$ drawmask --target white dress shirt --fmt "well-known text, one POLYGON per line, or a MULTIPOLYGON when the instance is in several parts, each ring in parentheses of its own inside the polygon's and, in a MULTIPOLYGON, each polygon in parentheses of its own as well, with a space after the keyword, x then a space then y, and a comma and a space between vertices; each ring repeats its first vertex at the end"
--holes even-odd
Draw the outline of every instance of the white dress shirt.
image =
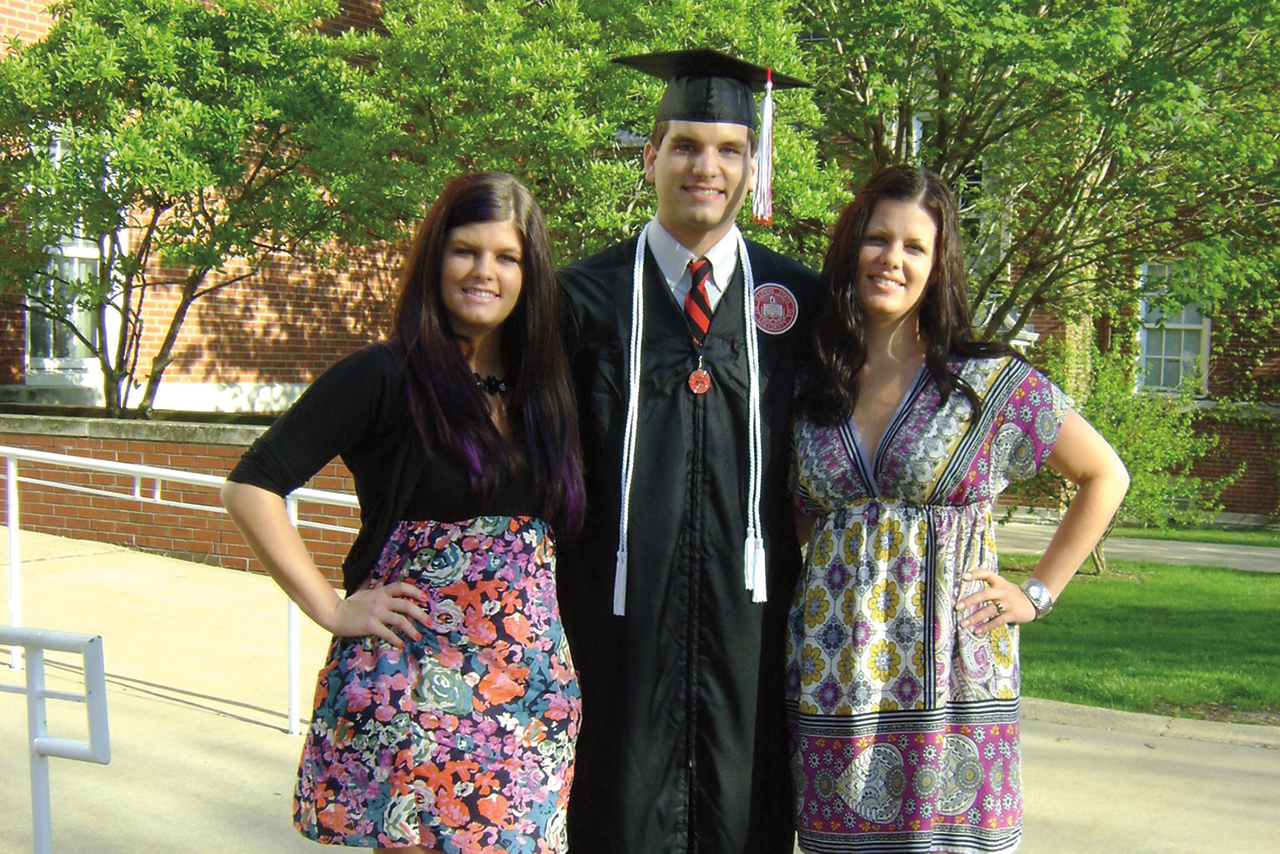
MULTIPOLYGON (((679 306, 683 309, 685 299, 691 287, 691 275, 688 268, 689 263, 701 256, 695 255, 668 232, 655 217, 651 222, 648 237, 648 245, 679 306)), ((714 312, 723 293, 723 288, 730 282, 738 264, 738 244, 739 230, 735 224, 725 236, 706 252, 705 257, 711 262, 712 274, 707 283, 707 294, 709 305, 714 312)))

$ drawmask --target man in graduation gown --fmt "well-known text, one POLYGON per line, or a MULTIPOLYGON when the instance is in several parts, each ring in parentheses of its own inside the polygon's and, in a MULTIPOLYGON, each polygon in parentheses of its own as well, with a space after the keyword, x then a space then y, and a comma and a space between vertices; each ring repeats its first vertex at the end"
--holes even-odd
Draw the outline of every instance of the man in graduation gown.
MULTIPOLYGON (((784 703, 784 625, 801 560, 787 491, 790 419, 795 372, 817 279, 811 270, 742 238, 734 222, 757 170, 755 90, 765 82, 766 71, 708 50, 618 59, 669 81, 644 157, 646 179, 656 187, 657 215, 640 235, 563 269, 559 274, 568 305, 568 342, 577 389, 587 475, 588 517, 584 534, 558 556, 558 594, 583 692, 584 715, 569 811, 569 847, 580 854, 791 854, 794 843, 784 703)), ((774 74, 773 85, 805 85, 774 74)))

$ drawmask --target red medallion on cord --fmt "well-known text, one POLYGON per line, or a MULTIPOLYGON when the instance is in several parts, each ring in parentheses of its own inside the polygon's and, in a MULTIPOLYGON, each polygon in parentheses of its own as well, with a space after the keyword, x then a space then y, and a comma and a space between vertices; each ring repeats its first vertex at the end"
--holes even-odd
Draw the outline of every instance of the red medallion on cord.
POLYGON ((754 320, 758 329, 766 333, 776 335, 784 333, 794 327, 798 314, 798 303, 792 292, 783 285, 776 283, 765 283, 756 288, 754 292, 754 320))
POLYGON ((687 384, 691 392, 697 395, 705 394, 711 386, 711 379, 709 373, 701 368, 693 370, 689 376, 687 384))

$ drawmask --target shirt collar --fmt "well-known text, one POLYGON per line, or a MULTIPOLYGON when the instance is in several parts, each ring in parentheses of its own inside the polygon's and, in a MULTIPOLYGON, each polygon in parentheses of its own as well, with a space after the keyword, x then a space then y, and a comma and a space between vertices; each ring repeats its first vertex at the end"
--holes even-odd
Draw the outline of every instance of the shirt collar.
MULTIPOLYGON (((648 245, 664 277, 672 288, 687 272, 688 264, 697 257, 668 232, 655 217, 651 222, 648 237, 648 245)), ((727 287, 737 267, 739 230, 735 223, 726 235, 704 254, 712 266, 713 285, 721 292, 727 287)))

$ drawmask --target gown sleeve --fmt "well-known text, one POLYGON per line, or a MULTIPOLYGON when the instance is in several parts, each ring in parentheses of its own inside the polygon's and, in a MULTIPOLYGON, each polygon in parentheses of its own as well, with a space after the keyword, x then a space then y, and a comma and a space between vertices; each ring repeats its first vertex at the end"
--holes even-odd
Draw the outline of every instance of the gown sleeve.
POLYGON ((290 409, 254 442, 228 476, 228 480, 253 485, 284 496, 303 485, 333 459, 377 440, 381 425, 387 425, 386 411, 396 378, 395 358, 388 347, 379 343, 354 352, 329 368, 307 388, 290 409))
POLYGON ((1053 450, 1064 418, 1075 403, 1059 387, 1037 370, 1031 369, 1025 378, 1013 390, 992 427, 992 471, 997 492, 1001 491, 1013 481, 1030 478, 1038 472, 1053 450))

